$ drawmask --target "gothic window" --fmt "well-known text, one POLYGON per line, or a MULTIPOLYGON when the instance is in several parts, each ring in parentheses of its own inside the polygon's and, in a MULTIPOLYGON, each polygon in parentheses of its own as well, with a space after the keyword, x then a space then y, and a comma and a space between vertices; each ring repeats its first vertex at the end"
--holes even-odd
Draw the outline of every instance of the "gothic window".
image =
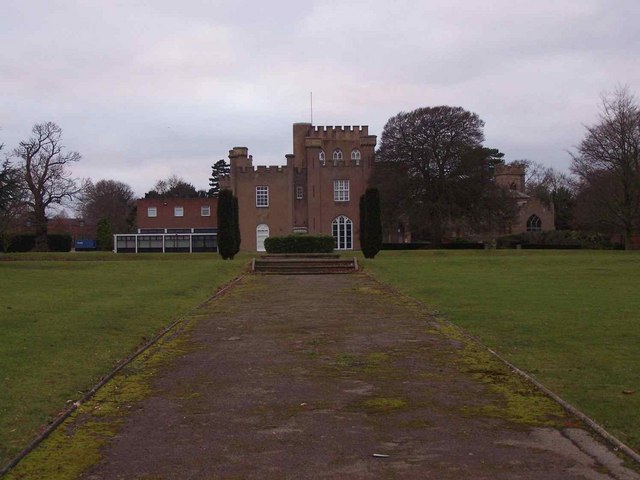
POLYGON ((336 161, 343 160, 343 154, 341 150, 339 149, 335 149, 337 150, 334 150, 332 158, 334 162, 336 161))
POLYGON ((319 154, 319 161, 322 166, 325 166, 326 162, 325 158, 325 154, 324 151, 321 150, 319 154))
POLYGON ((358 148, 351 151, 351 160, 355 162, 356 166, 360 164, 361 157, 361 153, 358 148))
POLYGON ((332 225, 332 231, 335 243, 335 248, 339 250, 350 250, 353 248, 352 243, 352 222, 347 216, 342 215, 333 220, 332 225))
POLYGON ((534 215, 531 215, 527 221, 527 231, 529 232, 533 232, 542 231, 542 224, 541 220, 537 215, 533 214, 534 215))
POLYGON ((510 185, 510 190, 517 190, 517 186, 515 182, 512 182, 510 185))

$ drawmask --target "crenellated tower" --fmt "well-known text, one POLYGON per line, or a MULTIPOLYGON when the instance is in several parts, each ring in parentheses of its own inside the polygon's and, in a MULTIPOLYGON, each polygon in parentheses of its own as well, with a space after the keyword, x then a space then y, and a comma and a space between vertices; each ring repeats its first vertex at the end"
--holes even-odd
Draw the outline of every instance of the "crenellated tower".
POLYGON ((293 232, 335 234, 338 220, 341 235, 348 239, 338 245, 339 249, 358 249, 359 199, 366 188, 373 165, 376 137, 368 134, 368 126, 314 126, 309 123, 295 123, 293 127, 293 153, 286 155, 286 166, 253 166, 253 160, 246 147, 234 147, 229 153, 231 175, 221 179, 221 187, 231 188, 239 200, 242 243, 242 249, 254 251, 261 246, 261 235, 285 235, 293 232))

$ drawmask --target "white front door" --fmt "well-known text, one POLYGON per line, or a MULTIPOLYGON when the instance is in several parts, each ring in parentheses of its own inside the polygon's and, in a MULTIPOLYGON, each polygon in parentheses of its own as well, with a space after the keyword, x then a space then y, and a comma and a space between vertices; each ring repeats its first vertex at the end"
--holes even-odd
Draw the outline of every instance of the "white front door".
POLYGON ((269 229, 268 225, 264 224, 259 224, 256 229, 257 249, 258 252, 262 252, 266 251, 264 244, 265 239, 269 237, 269 229))

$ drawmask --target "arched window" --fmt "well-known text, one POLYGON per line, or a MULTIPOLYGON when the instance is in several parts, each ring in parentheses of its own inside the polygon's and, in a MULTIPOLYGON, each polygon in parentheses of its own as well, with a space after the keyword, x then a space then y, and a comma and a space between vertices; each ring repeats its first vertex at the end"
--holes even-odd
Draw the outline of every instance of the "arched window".
POLYGON ((531 215, 527 221, 527 231, 530 232, 542 231, 542 224, 541 220, 537 215, 533 214, 534 215, 531 215))
POLYGON ((269 236, 269 229, 268 225, 264 224, 259 224, 256 229, 257 251, 262 252, 266 251, 264 243, 269 236))
POLYGON ((333 220, 332 225, 332 231, 335 243, 335 248, 339 250, 351 250, 353 247, 352 239, 353 235, 352 221, 347 217, 342 215, 333 220))
POLYGON ((510 190, 517 190, 517 186, 515 182, 512 182, 510 185, 510 190))
POLYGON ((325 166, 326 162, 325 158, 325 154, 324 151, 321 150, 319 154, 319 161, 322 166, 325 166))
POLYGON ((351 160, 355 162, 356 166, 360 164, 361 156, 359 149, 353 149, 351 153, 351 160))
POLYGON ((339 149, 335 149, 337 150, 334 150, 332 158, 334 162, 336 161, 343 160, 343 154, 341 150, 339 149))

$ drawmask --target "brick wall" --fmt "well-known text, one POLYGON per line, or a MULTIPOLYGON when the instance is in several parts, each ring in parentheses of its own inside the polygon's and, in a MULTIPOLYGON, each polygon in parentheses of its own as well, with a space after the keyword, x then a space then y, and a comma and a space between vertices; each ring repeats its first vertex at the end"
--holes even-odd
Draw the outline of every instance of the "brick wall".
POLYGON ((187 228, 217 228, 217 198, 159 198, 157 199, 137 199, 137 224, 139 229, 187 228), (180 217, 175 215, 175 207, 182 207, 184 215, 180 217), (202 216, 201 207, 209 206, 209 216, 202 216), (149 208, 155 208, 156 212, 156 217, 149 217, 149 208))

